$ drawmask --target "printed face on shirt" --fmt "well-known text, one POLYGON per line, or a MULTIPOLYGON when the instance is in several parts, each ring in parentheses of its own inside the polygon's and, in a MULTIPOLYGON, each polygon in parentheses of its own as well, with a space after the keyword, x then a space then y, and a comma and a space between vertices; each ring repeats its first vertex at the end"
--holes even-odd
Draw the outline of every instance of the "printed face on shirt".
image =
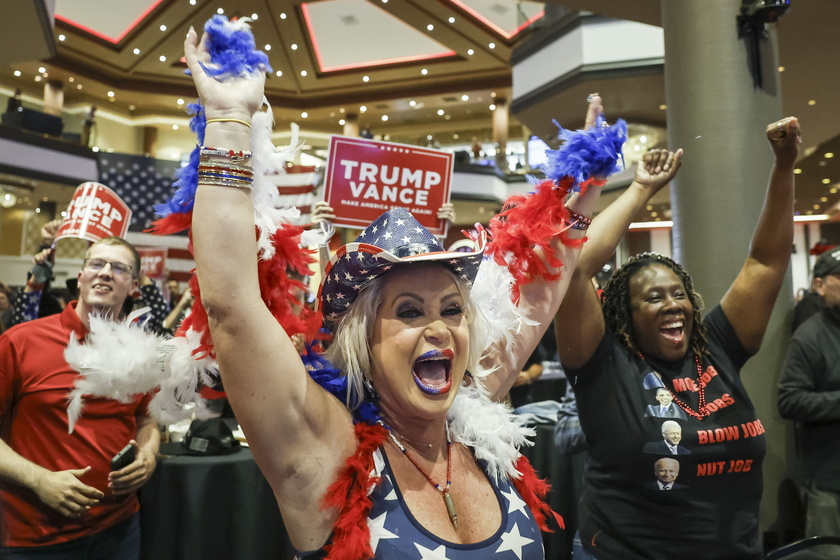
POLYGON ((656 399, 662 407, 666 407, 670 405, 673 399, 671 393, 667 389, 661 388, 657 390, 656 395, 656 399))
POLYGON ((654 466, 654 473, 657 479, 664 484, 669 485, 674 483, 679 473, 679 463, 677 460, 669 458, 664 458, 657 461, 654 466))
POLYGON ((672 446, 677 446, 681 440, 681 426, 675 422, 669 422, 667 423, 663 423, 662 432, 663 437, 668 444, 672 446))
POLYGON ((823 298, 828 306, 840 306, 840 274, 829 274, 827 276, 815 279, 815 286, 816 290, 823 298))
POLYGON ((411 416, 430 419, 448 410, 465 373, 469 346, 469 332, 464 310, 465 302, 454 277, 442 265, 418 264, 399 268, 387 274, 383 288, 380 306, 375 317, 370 346, 373 366, 372 382, 380 397, 380 405, 388 418, 411 416))
MULTIPOLYGON (((77 307, 77 313, 84 314, 96 311, 118 317, 125 300, 131 293, 137 289, 138 281, 132 274, 115 274, 111 264, 107 264, 97 271, 85 266, 78 274, 79 303, 77 307)), ((121 245, 113 245, 97 244, 90 248, 86 257, 86 262, 90 259, 99 259, 112 263, 121 263, 133 270, 134 256, 128 248, 121 245)))
POLYGON ((692 332, 693 316, 693 308, 688 294, 679 276, 666 266, 655 264, 644 267, 636 272, 629 282, 633 327, 633 340, 643 354, 667 361, 675 361, 684 357, 688 350, 692 332))

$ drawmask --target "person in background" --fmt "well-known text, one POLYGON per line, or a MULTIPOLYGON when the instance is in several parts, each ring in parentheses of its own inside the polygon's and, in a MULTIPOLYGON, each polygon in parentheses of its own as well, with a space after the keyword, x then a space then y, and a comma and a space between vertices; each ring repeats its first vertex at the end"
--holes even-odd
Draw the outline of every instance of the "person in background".
POLYGON ((181 298, 182 295, 180 282, 174 278, 168 278, 165 283, 166 292, 168 293, 169 302, 169 306, 170 310, 176 307, 181 298))
MULTIPOLYGON (((825 305, 825 302, 817 286, 818 277, 812 274, 810 287, 799 297, 794 306, 792 330, 795 332, 801 324, 805 322, 808 318, 822 310, 825 305)), ((826 251, 830 251, 837 248, 820 241, 810 253, 814 254, 816 248, 826 251)), ((819 253, 820 256, 825 253, 819 253)))
POLYGON ((820 310, 805 321, 792 336, 778 385, 778 410, 782 417, 796 422, 798 430, 798 451, 804 474, 802 493, 806 511, 805 536, 840 536, 840 248, 833 248, 820 255, 813 268, 814 288, 824 302, 820 310))
POLYGON ((14 295, 14 291, 4 283, 0 282, 0 333, 1 333, 12 324, 14 309, 13 305, 14 295))
POLYGON ((0 539, 0 556, 7 560, 49 559, 74 560, 138 560, 140 547, 137 490, 148 480, 155 468, 160 437, 158 426, 145 413, 151 395, 140 395, 126 403, 101 398, 86 398, 85 408, 72 433, 68 433, 67 397, 80 374, 68 366, 63 355, 71 337, 83 339, 88 331, 90 316, 95 313, 118 320, 131 292, 137 288, 140 258, 133 246, 118 237, 109 237, 91 245, 78 276, 79 300, 71 303, 60 313, 12 327, 0 337, 0 539), (127 466, 111 472, 111 459, 127 446, 132 446, 137 457, 127 466))
MULTIPOLYGON (((742 268, 720 303, 702 317, 702 301, 686 271, 670 257, 648 253, 632 257, 609 279, 600 301, 591 280, 611 257, 634 216, 677 174, 683 151, 652 150, 639 161, 633 183, 595 219, 555 323, 561 360, 576 393, 581 425, 587 438, 589 466, 581 503, 579 531, 586 551, 597 559, 704 558, 761 559, 758 512, 762 489, 762 464, 766 447, 764 430, 740 378, 740 369, 759 349, 788 266, 793 239, 794 168, 801 139, 797 119, 790 117, 768 125, 765 134, 775 157, 762 210, 742 268), (643 452, 644 444, 660 437, 661 419, 644 415, 656 388, 644 380, 654 371, 687 418, 680 421, 684 441, 692 442, 691 468, 682 468, 681 481, 688 487, 680 492, 652 492, 646 487, 655 458, 643 452), (726 436, 747 429, 748 437, 726 436)), ((709 215, 709 227, 719 227, 709 215)))

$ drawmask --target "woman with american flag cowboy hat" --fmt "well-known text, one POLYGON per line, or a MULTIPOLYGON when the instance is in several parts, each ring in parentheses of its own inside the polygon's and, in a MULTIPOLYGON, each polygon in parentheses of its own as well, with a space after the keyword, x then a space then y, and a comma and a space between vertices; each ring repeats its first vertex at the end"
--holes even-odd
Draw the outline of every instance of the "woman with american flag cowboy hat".
MULTIPOLYGON (((578 133, 565 132, 566 147, 586 143, 591 159, 585 172, 557 157, 560 174, 538 184, 533 195, 514 198, 491 224, 492 239, 479 227, 472 253, 448 252, 405 210, 390 210, 365 230, 356 241, 336 253, 325 270, 319 296, 324 319, 335 336, 325 359, 312 353, 303 362, 267 299, 277 287, 259 283, 268 261, 284 269, 299 253, 300 230, 280 225, 270 235, 274 249, 258 263, 254 233, 256 186, 259 179, 255 130, 263 98, 264 73, 260 65, 217 79, 210 70, 224 32, 241 31, 243 23, 209 26, 200 44, 193 29, 185 41, 186 60, 201 98, 206 124, 201 155, 192 224, 199 292, 224 386, 257 461, 273 489, 289 535, 301 558, 365 559, 370 558, 543 558, 540 528, 547 528, 546 487, 518 450, 528 434, 500 403, 563 299, 603 178, 615 169, 625 131, 622 123, 578 133)), ((597 95, 588 106, 592 120, 601 113, 597 95)))

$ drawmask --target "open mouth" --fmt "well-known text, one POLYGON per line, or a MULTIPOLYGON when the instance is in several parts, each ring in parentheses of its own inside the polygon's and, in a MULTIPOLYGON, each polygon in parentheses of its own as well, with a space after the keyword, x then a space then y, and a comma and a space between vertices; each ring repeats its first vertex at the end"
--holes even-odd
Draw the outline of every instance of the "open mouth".
POLYGON ((103 284, 95 284, 93 287, 94 291, 98 293, 107 293, 112 291, 112 290, 111 286, 103 284))
POLYGON ((447 393, 451 387, 451 365, 454 358, 454 352, 450 349, 428 351, 416 359, 412 368, 412 373, 416 384, 421 391, 431 395, 439 395, 447 393))
POLYGON ((673 343, 678 344, 682 342, 684 338, 684 320, 677 320, 661 325, 659 329, 661 334, 667 339, 673 343))

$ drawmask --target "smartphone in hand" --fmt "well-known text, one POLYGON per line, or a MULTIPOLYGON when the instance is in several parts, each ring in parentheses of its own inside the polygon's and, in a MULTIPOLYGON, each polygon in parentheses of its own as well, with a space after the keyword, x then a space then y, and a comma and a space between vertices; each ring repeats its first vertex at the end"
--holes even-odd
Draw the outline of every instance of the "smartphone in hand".
POLYGON ((118 453, 111 459, 111 471, 117 471, 127 466, 135 461, 136 457, 136 446, 132 444, 128 444, 118 453))

